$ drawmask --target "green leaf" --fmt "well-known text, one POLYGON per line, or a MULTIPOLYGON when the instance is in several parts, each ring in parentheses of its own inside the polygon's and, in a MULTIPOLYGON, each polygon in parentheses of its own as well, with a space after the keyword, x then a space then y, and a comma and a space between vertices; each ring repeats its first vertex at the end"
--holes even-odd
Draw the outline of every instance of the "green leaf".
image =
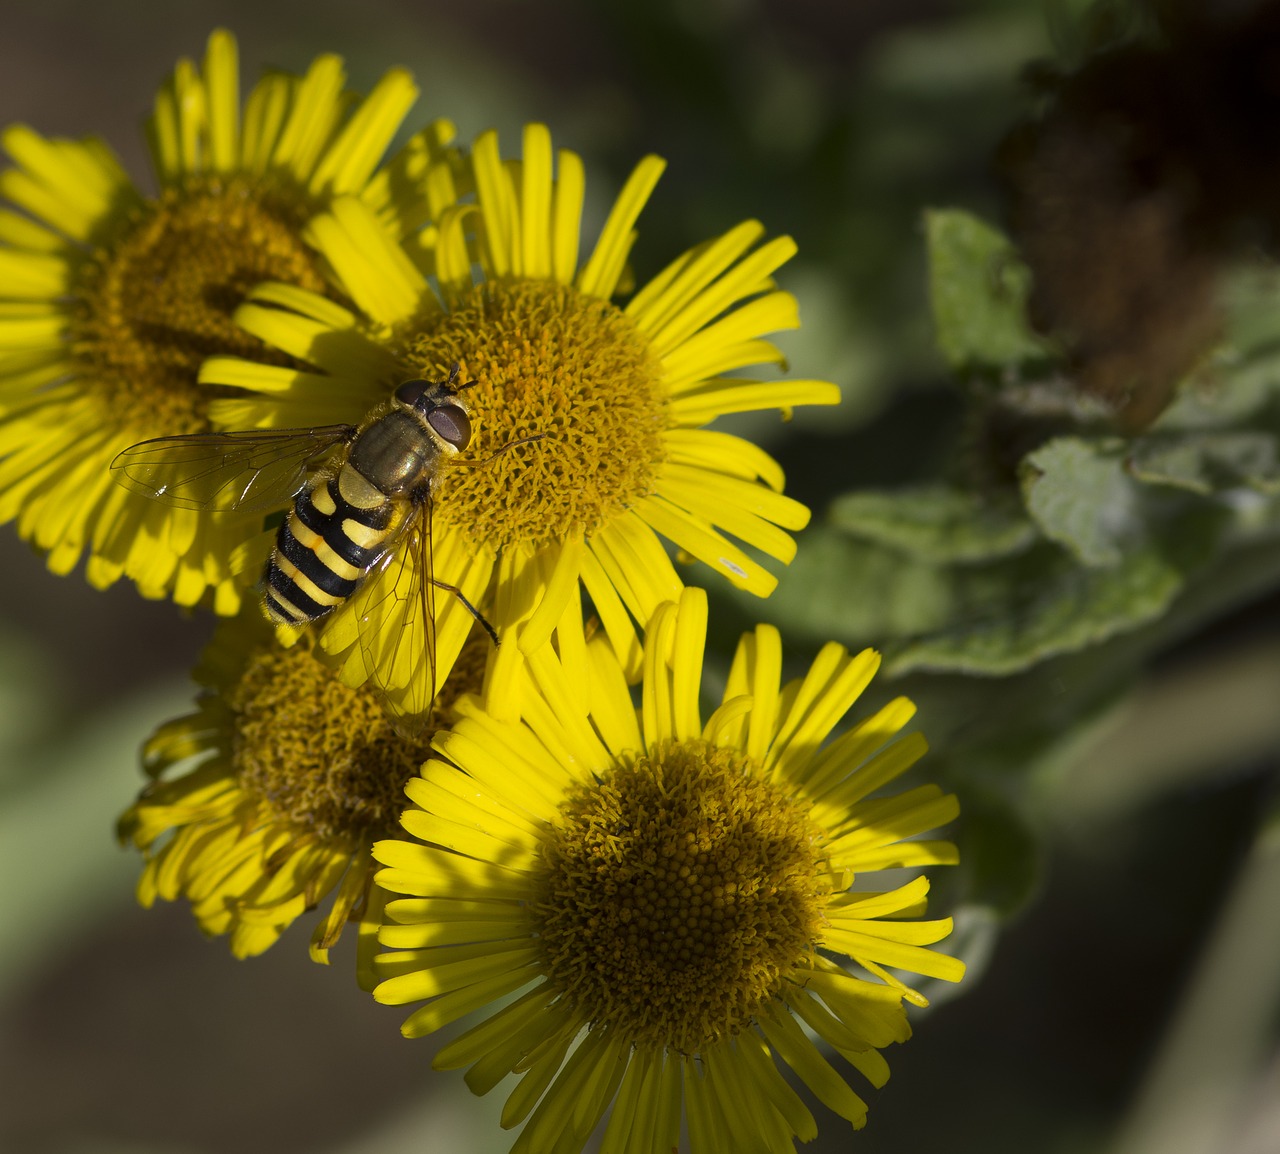
POLYGON ((999 231, 969 213, 958 210, 932 210, 924 214, 930 266, 929 282, 937 345, 953 369, 959 372, 999 372, 1027 361, 1043 361, 1053 356, 1049 346, 1031 332, 1025 317, 1031 275, 1009 240, 999 231))
POLYGON ((835 638, 850 644, 863 644, 932 631, 948 624, 954 611, 952 581, 945 570, 913 560, 874 543, 851 540, 848 536, 827 527, 816 527, 803 533, 796 559, 780 577, 778 589, 763 606, 753 598, 752 614, 763 614, 783 628, 823 640, 835 638))
POLYGON ((1129 472, 1143 483, 1168 486, 1204 495, 1245 486, 1266 493, 1280 493, 1280 452, 1275 435, 1259 431, 1193 433, 1187 436, 1153 435, 1134 443, 1128 462, 1129 472))
POLYGON ((1226 343, 1229 348, 1245 354, 1274 352, 1280 341, 1280 278, 1273 264, 1244 264, 1230 270, 1222 279, 1219 298, 1226 317, 1226 343))
POLYGON ((1243 357, 1229 350, 1225 351, 1199 376, 1184 384, 1177 397, 1152 426, 1152 432, 1169 432, 1224 428, 1248 422, 1280 399, 1280 351, 1272 348, 1243 357))
POLYGON ((962 790, 960 828, 954 834, 956 842, 963 847, 959 884, 966 903, 992 909, 1003 919, 1017 913, 1033 896, 1041 880, 1043 856, 1039 838, 1023 816, 1007 800, 996 793, 970 787, 962 790))
POLYGON ((1151 431, 1168 432, 1227 428, 1251 422, 1280 399, 1280 276, 1274 268, 1245 267, 1226 274, 1220 296, 1226 315, 1226 338, 1217 353, 1182 385, 1175 400, 1159 417, 1151 431))
POLYGON ((1166 610, 1184 583, 1183 568, 1158 547, 1148 546, 1125 556, 1111 569, 1081 569, 1059 550, 1037 549, 1025 557, 974 575, 989 586, 984 592, 975 579, 958 595, 973 599, 975 614, 962 624, 918 639, 899 651, 886 665, 894 675, 918 670, 958 672, 988 676, 1013 674, 1055 655, 1081 650, 1158 618, 1166 610))
POLYGON ((1084 565, 1095 567, 1118 565, 1125 550, 1142 541, 1145 534, 1140 515, 1137 486, 1124 468, 1126 443, 1117 438, 1093 440, 1063 436, 1050 441, 1026 456, 1020 469, 1026 507, 1046 536, 1068 548, 1084 565))
POLYGON ((967 563, 1001 557, 1027 549, 1037 537, 1036 528, 1015 505, 987 500, 977 494, 938 485, 911 488, 890 492, 854 492, 836 498, 828 511, 831 524, 850 535, 870 540, 922 561, 967 563))

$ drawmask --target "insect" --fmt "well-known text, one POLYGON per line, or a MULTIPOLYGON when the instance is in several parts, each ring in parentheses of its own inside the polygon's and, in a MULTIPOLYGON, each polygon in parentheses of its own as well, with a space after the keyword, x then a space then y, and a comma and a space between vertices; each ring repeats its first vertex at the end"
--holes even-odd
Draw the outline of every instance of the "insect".
MULTIPOLYGON (((471 443, 470 410, 458 393, 476 382, 458 385, 456 363, 446 381, 407 380, 358 426, 209 433, 151 439, 122 451, 110 465, 121 485, 174 506, 211 511, 267 512, 293 503, 280 527, 263 579, 265 613, 275 624, 296 626, 319 619, 354 597, 362 625, 376 615, 393 629, 360 629, 360 642, 366 668, 381 691, 398 713, 426 714, 435 693, 435 589, 448 591, 498 643, 493 628, 457 587, 435 580, 431 556, 432 491, 441 468, 471 443)), ((510 442, 482 461, 452 463, 479 466, 517 445, 540 437, 510 442)))

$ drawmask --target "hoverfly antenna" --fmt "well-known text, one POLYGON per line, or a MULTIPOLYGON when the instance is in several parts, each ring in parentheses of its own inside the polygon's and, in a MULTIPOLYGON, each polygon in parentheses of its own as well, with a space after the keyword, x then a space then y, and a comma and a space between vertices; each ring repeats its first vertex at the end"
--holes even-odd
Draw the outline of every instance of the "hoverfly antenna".
POLYGON ((455 395, 478 384, 478 380, 472 380, 460 385, 456 385, 455 382, 460 373, 460 364, 455 362, 452 367, 448 377, 444 384, 454 396, 455 395))

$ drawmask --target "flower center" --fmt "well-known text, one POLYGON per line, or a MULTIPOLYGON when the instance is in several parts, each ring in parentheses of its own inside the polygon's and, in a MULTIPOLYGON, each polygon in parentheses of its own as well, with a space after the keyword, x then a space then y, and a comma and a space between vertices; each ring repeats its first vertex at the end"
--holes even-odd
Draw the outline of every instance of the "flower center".
POLYGON ((370 690, 348 688, 301 644, 288 649, 264 646, 252 652, 240 679, 223 697, 231 713, 231 762, 242 789, 260 799, 275 818, 332 845, 395 835, 398 816, 407 805, 402 788, 429 756, 436 719, 448 717, 459 695, 479 689, 487 653, 487 638, 469 640, 436 702, 432 724, 411 739, 396 731, 377 697, 370 690))
POLYGON ((753 764, 740 751, 690 741, 670 744, 610 771, 569 798, 543 844, 544 875, 533 909, 550 982, 593 1023, 612 1023, 637 1045, 663 1045, 686 1055, 749 1026, 759 1005, 776 995, 789 974, 816 948, 831 880, 819 833, 804 806, 753 774, 753 764))
POLYGON ((494 550, 518 543, 536 546, 579 530, 589 534, 648 491, 662 456, 666 419, 659 367, 646 341, 623 313, 609 303, 553 281, 494 280, 476 287, 457 307, 431 320, 431 330, 417 334, 406 355, 427 379, 441 379, 455 362, 462 366, 462 379, 478 382, 463 394, 475 415, 474 437, 464 459, 484 465, 444 469, 437 491, 436 516, 494 550), (538 441, 504 450, 511 441, 541 435, 538 441))
POLYGON ((300 197, 241 178, 207 177, 193 180, 148 202, 121 240, 110 249, 95 253, 82 272, 82 299, 74 325, 73 346, 80 362, 99 387, 108 412, 146 415, 170 435, 206 430, 205 393, 196 383, 197 370, 205 358, 216 353, 285 362, 232 322, 232 313, 252 287, 265 280, 284 280, 321 293, 326 288, 316 256, 301 241, 300 230, 308 214, 300 197))

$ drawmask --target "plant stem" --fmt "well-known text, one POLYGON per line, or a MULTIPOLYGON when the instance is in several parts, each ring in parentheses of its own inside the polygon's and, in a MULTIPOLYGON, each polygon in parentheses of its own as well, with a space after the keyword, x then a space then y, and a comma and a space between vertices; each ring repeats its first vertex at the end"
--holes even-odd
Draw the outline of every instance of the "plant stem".
POLYGON ((1263 826, 1241 870, 1164 1041, 1110 1154, 1229 1154, 1242 1134, 1242 1121, 1273 1038, 1280 1002, 1280 807, 1263 826))

